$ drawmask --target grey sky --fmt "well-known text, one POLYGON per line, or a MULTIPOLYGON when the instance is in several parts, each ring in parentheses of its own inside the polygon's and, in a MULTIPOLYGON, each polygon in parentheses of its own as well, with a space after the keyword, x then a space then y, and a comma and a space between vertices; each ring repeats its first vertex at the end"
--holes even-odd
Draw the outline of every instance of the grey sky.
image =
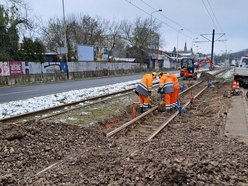
MULTIPOLYGON (((162 49, 170 51, 177 46, 177 34, 178 36, 179 49, 183 49, 185 41, 189 50, 193 46, 194 51, 198 51, 206 53, 210 53, 212 43, 208 42, 192 44, 192 40, 198 36, 198 41, 207 41, 200 34, 211 34, 214 28, 217 35, 214 37, 219 38, 218 33, 225 33, 226 35, 220 39, 228 40, 225 42, 215 42, 215 53, 222 53, 231 51, 234 52, 248 48, 248 9, 248 0, 182 0, 104 0, 64 0, 65 4, 65 10, 66 16, 73 14, 86 14, 94 17, 99 16, 111 20, 120 21, 124 19, 133 20, 138 17, 146 18, 150 18, 151 13, 155 10, 162 9, 162 12, 157 12, 152 14, 153 17, 157 18, 157 21, 162 21, 162 27, 160 31, 162 35, 163 44, 162 45, 162 49), (183 31, 178 32, 182 27, 183 31)), ((62 17, 62 0, 26 0, 32 10, 29 14, 36 15, 46 23, 50 18, 57 17, 62 17)), ((211 39, 211 35, 208 35, 207 38, 211 39)))

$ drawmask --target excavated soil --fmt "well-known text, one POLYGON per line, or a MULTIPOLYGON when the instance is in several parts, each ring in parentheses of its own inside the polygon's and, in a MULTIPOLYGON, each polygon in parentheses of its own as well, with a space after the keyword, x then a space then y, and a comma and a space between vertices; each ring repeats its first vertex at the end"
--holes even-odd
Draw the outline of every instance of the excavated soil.
MULTIPOLYGON (((0 185, 120 185, 229 185, 248 185, 248 146, 234 139, 224 135, 225 121, 229 106, 229 98, 223 96, 230 87, 230 83, 226 85, 222 85, 209 88, 202 98, 194 100, 194 104, 182 116, 177 118, 172 124, 168 126, 153 140, 149 142, 140 144, 136 149, 130 152, 126 150, 127 148, 111 139, 107 139, 104 134, 95 130, 95 127, 85 127, 52 122, 33 122, 22 124, 14 124, 6 126, 0 126, 0 185)), ((119 118, 113 119, 113 116, 108 125, 115 123, 119 118)), ((99 128, 103 127, 103 122, 101 124, 99 128)))

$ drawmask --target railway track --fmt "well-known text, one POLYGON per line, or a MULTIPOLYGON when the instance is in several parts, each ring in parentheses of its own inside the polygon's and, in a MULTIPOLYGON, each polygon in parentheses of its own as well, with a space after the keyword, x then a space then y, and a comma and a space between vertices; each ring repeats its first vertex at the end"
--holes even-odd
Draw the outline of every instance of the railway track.
MULTIPOLYGON (((129 121, 110 131, 105 131, 107 137, 113 138, 119 142, 128 145, 135 146, 137 143, 150 141, 152 139, 166 126, 176 118, 179 114, 178 110, 171 113, 167 113, 158 111, 158 106, 156 105, 144 113, 129 121)), ((208 81, 201 81, 196 83, 180 93, 180 100, 182 107, 184 111, 188 108, 194 106, 194 100, 198 98, 209 86, 208 81)), ((222 71, 214 75, 216 76, 226 71, 222 71)))
POLYGON ((34 120, 41 120, 56 116, 84 107, 102 102, 112 98, 113 97, 117 97, 132 93, 133 89, 134 88, 129 88, 131 89, 128 89, 112 93, 99 96, 85 99, 78 101, 64 104, 44 109, 38 110, 33 112, 29 112, 22 114, 8 117, 1 119, 0 118, 0 123, 17 122, 27 121, 34 120))
MULTIPOLYGON (((115 98, 121 97, 126 95, 131 94, 134 88, 133 87, 128 89, 108 94, 95 97, 89 98, 74 102, 63 104, 56 106, 31 112, 26 112, 28 113, 8 117, 1 119, 0 118, 0 123, 21 122, 23 122, 35 120, 43 120, 57 116, 85 107, 103 102, 115 98)), ((154 87, 158 85, 158 83, 154 83, 154 87)))

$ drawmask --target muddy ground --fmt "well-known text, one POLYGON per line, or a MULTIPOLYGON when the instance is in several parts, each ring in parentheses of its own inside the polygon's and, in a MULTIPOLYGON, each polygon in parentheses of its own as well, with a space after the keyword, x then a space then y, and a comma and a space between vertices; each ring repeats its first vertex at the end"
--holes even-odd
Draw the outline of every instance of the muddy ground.
MULTIPOLYGON (((121 185, 236 185, 248 185, 248 146, 240 142, 235 139, 224 135, 226 114, 227 116, 230 105, 230 99, 223 96, 230 87, 230 84, 221 84, 208 89, 201 99, 195 100, 193 107, 185 112, 183 116, 176 118, 172 125, 165 128, 159 136, 150 142, 140 144, 135 150, 129 151, 121 144, 111 139, 107 139, 103 133, 95 130, 98 125, 72 125, 61 123, 43 121, 9 125, 0 127, 0 185, 121 185)), ((104 121, 108 124, 115 122, 114 118, 125 117, 122 112, 117 114, 108 122, 105 118, 104 121)), ((103 126, 103 121, 101 118, 101 126, 103 126)), ((118 104, 123 105, 119 100, 118 104)))

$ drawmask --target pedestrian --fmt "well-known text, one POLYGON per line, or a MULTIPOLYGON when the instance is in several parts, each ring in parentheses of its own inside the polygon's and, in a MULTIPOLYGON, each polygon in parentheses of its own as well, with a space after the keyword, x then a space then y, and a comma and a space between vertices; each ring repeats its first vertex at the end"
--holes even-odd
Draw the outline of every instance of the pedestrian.
POLYGON ((164 97, 165 108, 167 112, 170 112, 172 108, 173 104, 173 97, 174 91, 173 76, 172 78, 171 74, 168 74, 161 72, 158 75, 159 79, 160 77, 159 88, 157 92, 163 95, 164 97))
POLYGON ((135 90, 135 92, 139 97, 140 111, 141 113, 147 110, 151 99, 151 93, 153 85, 153 80, 157 77, 157 73, 156 72, 152 72, 152 73, 145 74, 142 78, 140 82, 137 86, 135 90))

